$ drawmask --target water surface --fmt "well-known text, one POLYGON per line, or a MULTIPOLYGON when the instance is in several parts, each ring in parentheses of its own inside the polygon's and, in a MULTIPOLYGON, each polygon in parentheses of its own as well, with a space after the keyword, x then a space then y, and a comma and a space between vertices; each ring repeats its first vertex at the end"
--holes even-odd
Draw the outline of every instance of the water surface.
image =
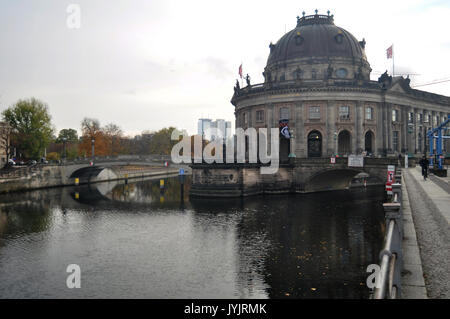
POLYGON ((0 196, 0 298, 367 298, 369 291, 365 284, 367 264, 377 263, 383 239, 383 189, 375 188, 301 195, 260 196, 241 199, 202 200, 188 199, 189 179, 184 187, 183 198, 178 178, 165 179, 165 189, 161 192, 159 180, 146 180, 127 183, 105 183, 96 185, 43 190, 0 196), (81 268, 81 289, 68 289, 66 285, 66 266, 77 263, 81 268))

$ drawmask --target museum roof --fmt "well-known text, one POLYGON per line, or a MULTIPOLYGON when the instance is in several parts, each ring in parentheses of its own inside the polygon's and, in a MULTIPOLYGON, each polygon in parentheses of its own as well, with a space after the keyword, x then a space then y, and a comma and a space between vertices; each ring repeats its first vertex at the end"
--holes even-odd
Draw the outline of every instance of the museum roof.
POLYGON ((334 17, 328 10, 328 15, 319 15, 316 9, 316 14, 307 16, 297 17, 297 23, 296 28, 285 34, 276 44, 270 44, 270 53, 267 64, 268 66, 272 64, 298 58, 313 57, 339 57, 350 58, 354 60, 363 60, 367 61, 364 50, 365 46, 365 41, 359 41, 350 33, 344 29, 339 27, 334 24, 334 17))

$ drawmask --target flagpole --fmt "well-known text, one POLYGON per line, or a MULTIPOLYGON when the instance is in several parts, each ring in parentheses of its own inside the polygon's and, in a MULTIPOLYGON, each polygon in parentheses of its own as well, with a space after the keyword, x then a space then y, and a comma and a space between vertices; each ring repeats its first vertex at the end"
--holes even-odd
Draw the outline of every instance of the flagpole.
POLYGON ((241 88, 243 88, 243 63, 241 59, 242 74, 240 75, 241 79, 241 88))
POLYGON ((395 65, 394 54, 395 56, 394 49, 394 44, 392 44, 392 53, 393 67, 392 66, 393 72, 393 77, 395 77, 395 65))

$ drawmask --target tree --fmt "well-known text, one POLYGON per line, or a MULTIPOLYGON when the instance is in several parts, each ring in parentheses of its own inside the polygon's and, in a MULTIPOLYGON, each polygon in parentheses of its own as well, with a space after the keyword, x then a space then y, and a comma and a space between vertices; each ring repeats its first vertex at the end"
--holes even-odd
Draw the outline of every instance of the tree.
POLYGON ((123 132, 118 125, 111 123, 103 127, 103 131, 107 140, 109 149, 108 152, 111 155, 116 155, 120 153, 122 147, 121 146, 121 142, 123 134, 123 132))
POLYGON ((176 129, 173 127, 164 128, 159 131, 155 132, 153 136, 149 145, 149 153, 151 154, 170 155, 172 148, 178 141, 171 141, 172 132, 176 129))
POLYGON ((60 130, 58 137, 57 137, 55 142, 58 143, 63 143, 64 141, 64 137, 66 140, 66 142, 78 142, 78 134, 76 130, 74 129, 69 129, 71 128, 67 129, 64 129, 60 130))
POLYGON ((86 156, 91 156, 92 148, 92 140, 94 140, 95 152, 95 156, 103 156, 108 155, 108 141, 104 133, 101 128, 100 123, 97 119, 88 118, 84 118, 81 123, 81 127, 82 135, 81 142, 79 146, 79 154, 86 156))
POLYGON ((12 129, 11 138, 12 145, 13 145, 28 158, 38 158, 42 156, 44 152, 44 150, 49 144, 51 142, 54 130, 51 121, 51 117, 48 111, 48 106, 44 103, 34 98, 26 100, 20 100, 15 104, 2 112, 2 115, 5 122, 9 123, 12 129))
POLYGON ((9 124, 8 123, 0 122, 0 148, 4 149, 5 156, 7 161, 10 158, 11 154, 11 147, 12 149, 10 142, 11 128, 9 124))

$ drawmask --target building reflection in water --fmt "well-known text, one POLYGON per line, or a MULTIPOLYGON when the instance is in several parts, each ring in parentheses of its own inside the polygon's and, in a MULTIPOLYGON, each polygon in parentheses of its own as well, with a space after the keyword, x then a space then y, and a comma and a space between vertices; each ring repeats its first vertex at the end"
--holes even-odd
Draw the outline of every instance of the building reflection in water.
MULTIPOLYGON (((2 256, 4 246, 23 264, 33 265, 33 254, 16 257, 21 251, 12 247, 26 247, 26 236, 32 233, 40 233, 45 240, 35 242, 44 250, 59 249, 67 260, 73 254, 86 257, 85 264, 100 265, 106 272, 99 278, 93 276, 90 280, 98 283, 94 291, 84 290, 89 296, 104 297, 105 291, 114 297, 215 298, 367 298, 369 289, 365 286, 367 265, 377 262, 383 236, 383 189, 371 188, 358 190, 302 195, 262 196, 234 199, 188 199, 190 180, 185 181, 183 198, 178 178, 165 179, 163 190, 158 180, 152 180, 106 183, 58 189, 43 190, 0 197, 0 262, 9 259, 2 256), (101 288, 105 283, 105 275, 111 283, 118 278, 118 271, 123 282, 101 288), (122 291, 124 284, 133 288, 131 293, 122 291)), ((14 284, 14 278, 8 278, 4 284, 14 284)), ((20 297, 21 291, 10 293, 20 297)), ((53 289, 51 293, 66 294, 53 289)), ((5 275, 0 268, 0 278, 5 275)))

